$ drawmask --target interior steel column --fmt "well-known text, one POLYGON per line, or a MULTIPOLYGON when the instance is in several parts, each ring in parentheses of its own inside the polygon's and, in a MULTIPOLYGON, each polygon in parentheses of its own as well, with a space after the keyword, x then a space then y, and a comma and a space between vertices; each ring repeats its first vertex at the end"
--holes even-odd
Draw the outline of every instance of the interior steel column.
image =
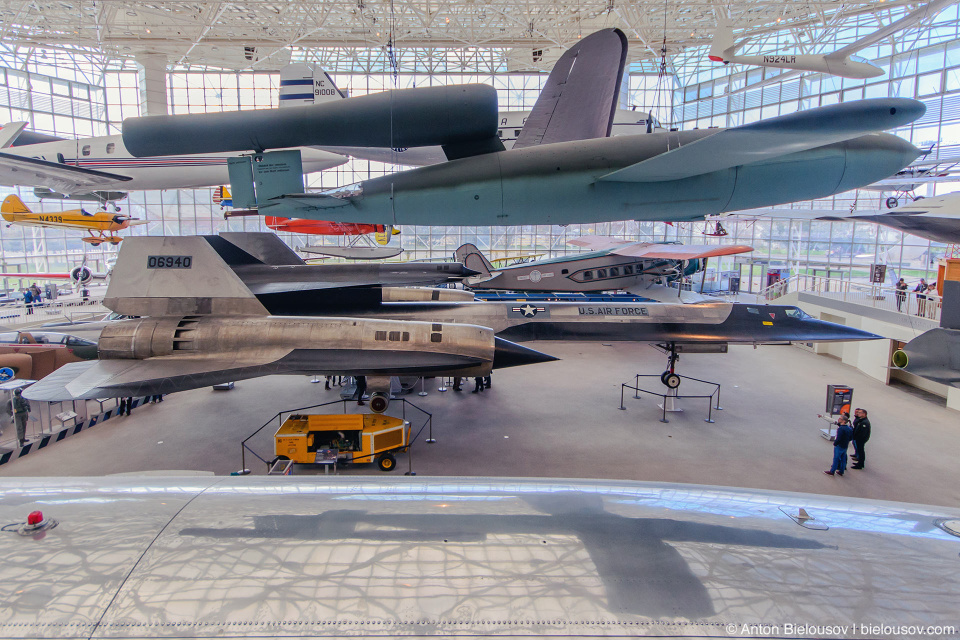
POLYGON ((138 74, 140 95, 141 116, 168 115, 167 88, 166 76, 167 68, 167 54, 142 52, 136 54, 135 58, 140 70, 138 74))

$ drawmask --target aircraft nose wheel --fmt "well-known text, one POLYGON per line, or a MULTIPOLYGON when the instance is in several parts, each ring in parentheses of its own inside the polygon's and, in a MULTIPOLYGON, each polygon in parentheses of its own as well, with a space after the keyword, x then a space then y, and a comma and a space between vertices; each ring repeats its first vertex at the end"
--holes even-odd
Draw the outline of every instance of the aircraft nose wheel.
POLYGON ((664 372, 661 376, 661 380, 664 385, 670 389, 677 389, 681 383, 681 379, 679 375, 675 373, 668 370, 664 372))

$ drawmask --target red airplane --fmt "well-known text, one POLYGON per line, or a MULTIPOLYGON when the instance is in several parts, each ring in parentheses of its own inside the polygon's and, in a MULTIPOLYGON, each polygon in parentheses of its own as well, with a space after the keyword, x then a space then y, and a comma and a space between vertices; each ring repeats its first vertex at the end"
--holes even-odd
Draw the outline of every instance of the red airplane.
MULTIPOLYGON (((265 216, 265 223, 271 230, 312 235, 347 236, 364 235, 374 233, 377 244, 384 245, 389 244, 391 236, 400 234, 400 230, 392 226, 372 224, 345 223, 269 216, 265 216)), ((223 206, 232 206, 232 199, 226 187, 218 187, 214 194, 214 202, 223 206)), ((258 215, 255 211, 235 211, 225 211, 224 218, 247 215, 258 215)))

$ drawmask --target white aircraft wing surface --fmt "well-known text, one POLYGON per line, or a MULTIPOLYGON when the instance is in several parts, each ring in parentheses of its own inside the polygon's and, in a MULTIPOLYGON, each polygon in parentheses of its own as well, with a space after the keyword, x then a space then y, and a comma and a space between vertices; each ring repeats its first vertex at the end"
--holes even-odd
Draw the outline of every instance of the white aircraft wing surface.
POLYGON ((15 186, 48 187, 67 194, 97 189, 105 184, 130 181, 132 177, 31 158, 0 152, 0 184, 15 186))

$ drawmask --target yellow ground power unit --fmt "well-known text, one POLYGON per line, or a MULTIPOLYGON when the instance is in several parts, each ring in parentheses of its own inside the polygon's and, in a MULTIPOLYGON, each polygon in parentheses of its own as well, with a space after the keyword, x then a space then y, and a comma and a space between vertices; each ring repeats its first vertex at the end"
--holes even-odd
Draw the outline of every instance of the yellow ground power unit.
POLYGON ((277 459, 288 459, 300 464, 312 464, 329 455, 331 450, 336 452, 338 462, 376 462, 382 471, 392 471, 396 465, 395 452, 404 451, 409 447, 410 424, 402 419, 378 414, 322 415, 293 414, 284 421, 275 435, 277 459))

